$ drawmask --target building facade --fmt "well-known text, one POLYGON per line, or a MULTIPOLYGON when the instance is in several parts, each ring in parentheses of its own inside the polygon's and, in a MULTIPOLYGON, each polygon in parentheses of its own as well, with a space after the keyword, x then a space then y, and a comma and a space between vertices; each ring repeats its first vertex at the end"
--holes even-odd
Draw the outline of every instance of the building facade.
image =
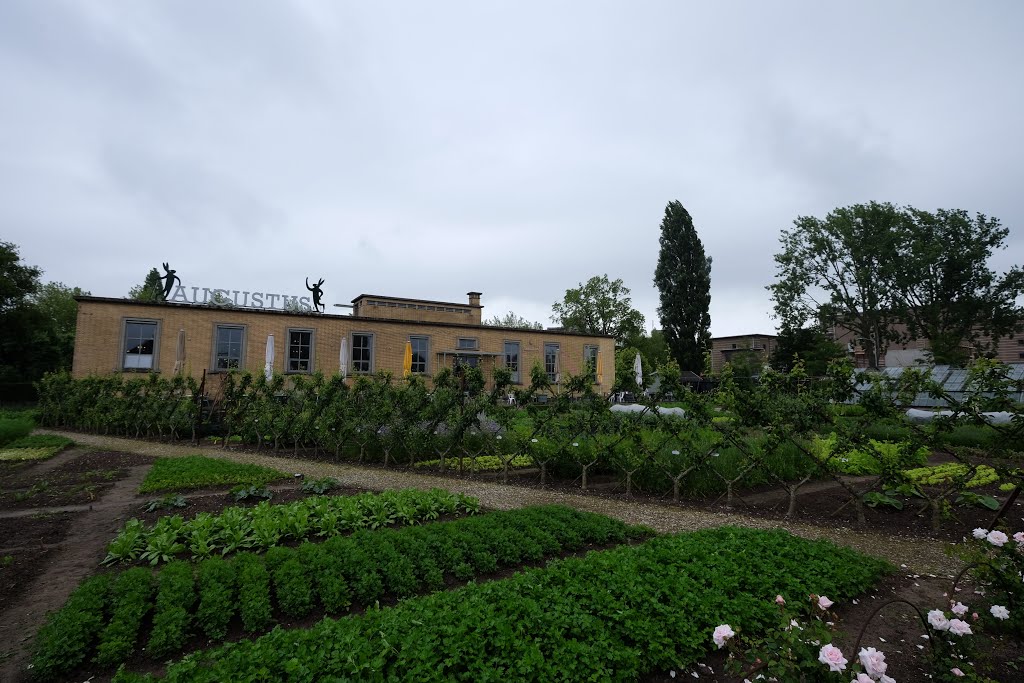
POLYGON ((594 377, 597 392, 607 393, 614 384, 614 338, 561 331, 506 328, 482 325, 481 293, 471 292, 467 303, 440 302, 363 294, 353 300, 352 315, 321 314, 312 311, 222 307, 206 304, 170 302, 145 302, 118 298, 79 297, 73 375, 77 378, 121 372, 154 372, 212 377, 234 370, 264 372, 269 343, 273 346, 272 371, 287 375, 320 372, 329 375, 343 371, 349 377, 387 371, 402 377, 407 344, 412 351, 412 372, 428 379, 441 369, 462 366, 480 367, 489 383, 494 367, 509 367, 515 384, 529 384, 531 367, 540 364, 553 382, 589 371, 594 377))
MULTIPOLYGON (((927 362, 929 343, 927 339, 913 339, 905 342, 884 342, 885 352, 878 355, 878 368, 891 367, 911 367, 927 362)), ((831 336, 843 348, 847 350, 857 368, 866 368, 871 367, 870 359, 863 343, 856 333, 838 323, 831 328, 831 336)), ((1013 336, 994 339, 985 335, 980 341, 986 346, 996 342, 996 347, 991 357, 1003 363, 1024 363, 1024 336, 1013 336)), ((972 344, 965 341, 961 346, 966 358, 974 358, 977 354, 972 344)), ((901 323, 893 323, 892 328, 895 333, 902 336, 907 335, 907 326, 901 323)))
POLYGON ((772 334, 752 334, 716 337, 711 338, 711 374, 721 373, 726 364, 730 363, 738 354, 753 353, 764 363, 767 363, 771 353, 775 350, 777 337, 772 334))

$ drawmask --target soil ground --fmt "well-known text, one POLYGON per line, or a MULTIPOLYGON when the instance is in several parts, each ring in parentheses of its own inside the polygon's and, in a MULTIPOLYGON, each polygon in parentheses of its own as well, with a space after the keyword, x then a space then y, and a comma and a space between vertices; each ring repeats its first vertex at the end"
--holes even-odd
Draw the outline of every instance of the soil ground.
MULTIPOLYGON (((783 518, 770 491, 748 492, 740 499, 747 507, 727 509, 710 501, 677 505, 668 500, 628 498, 597 477, 592 491, 584 493, 569 484, 539 490, 521 477, 509 485, 495 483, 496 476, 456 477, 335 463, 207 446, 198 447, 65 433, 69 437, 99 450, 72 449, 45 461, 0 468, 0 681, 24 681, 30 638, 43 622, 46 612, 60 607, 79 580, 96 571, 107 544, 127 518, 138 517, 151 522, 164 513, 189 517, 236 503, 224 490, 183 492, 187 507, 145 514, 141 507, 156 496, 135 494, 153 457, 201 453, 234 461, 254 463, 314 478, 333 476, 344 482, 342 494, 391 488, 445 488, 478 497, 485 508, 508 509, 537 504, 557 503, 608 515, 663 532, 691 530, 728 524, 760 528, 783 528, 808 538, 825 538, 892 561, 901 570, 856 605, 837 606, 845 636, 853 639, 876 606, 895 597, 907 598, 926 610, 943 606, 959 562, 944 553, 945 540, 956 540, 975 526, 988 526, 992 512, 985 510, 946 525, 937 536, 912 515, 870 516, 868 528, 845 526, 850 520, 831 514, 837 506, 835 487, 807 487, 799 505, 813 512, 820 496, 820 518, 812 514, 800 522, 783 518), (17 501, 17 494, 30 492, 35 485, 36 492, 17 501), (92 500, 81 498, 89 486, 92 500), (4 567, 5 555, 15 558, 4 567)), ((900 682, 932 680, 921 670, 920 627, 897 608, 889 608, 870 622, 870 638, 884 638, 891 665, 890 673, 900 682)), ((1020 657, 1018 642, 997 640, 989 674, 996 680, 1019 680, 1016 671, 1003 663, 1020 657)), ((721 675, 723 657, 709 657, 704 668, 696 670, 701 680, 741 681, 721 675)), ((274 503, 301 497, 295 486, 276 486, 274 503)), ((673 680, 666 671, 647 677, 650 681, 673 680)), ((1009 518, 1020 519, 1019 508, 1009 518)))

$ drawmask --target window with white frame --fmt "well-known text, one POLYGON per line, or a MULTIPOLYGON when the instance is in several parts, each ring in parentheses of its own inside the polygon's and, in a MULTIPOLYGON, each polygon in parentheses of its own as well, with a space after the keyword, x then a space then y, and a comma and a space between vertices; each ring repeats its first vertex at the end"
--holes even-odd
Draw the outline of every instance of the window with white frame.
POLYGON ((158 322, 151 320, 141 320, 129 319, 124 322, 123 349, 123 359, 122 368, 126 370, 154 370, 157 347, 158 333, 158 322))
POLYGON ((544 357, 545 371, 550 382, 558 382, 559 364, 559 345, 556 343, 544 343, 544 357))
POLYGON ((288 354, 286 371, 290 373, 312 373, 313 349, 313 330, 303 329, 288 329, 288 354))
POLYGON ((351 353, 352 371, 355 373, 368 373, 372 371, 373 335, 366 333, 354 333, 352 336, 352 349, 351 353))
POLYGON ((505 366, 510 370, 512 377, 511 381, 516 384, 520 383, 520 342, 514 341, 506 341, 504 344, 504 354, 505 366))
POLYGON ((410 336, 410 341, 412 353, 411 373, 427 373, 428 369, 429 338, 425 336, 410 336))
POLYGON ((237 325, 217 325, 215 331, 214 356, 214 370, 221 371, 239 369, 243 368, 243 350, 245 327, 237 325))

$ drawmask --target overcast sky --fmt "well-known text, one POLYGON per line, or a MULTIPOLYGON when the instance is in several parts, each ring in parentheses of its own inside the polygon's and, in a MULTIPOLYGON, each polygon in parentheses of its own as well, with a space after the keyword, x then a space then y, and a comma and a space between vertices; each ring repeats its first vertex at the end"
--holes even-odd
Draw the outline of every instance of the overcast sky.
POLYGON ((799 215, 823 216, 834 207, 875 200, 926 208, 962 208, 999 217, 1012 233, 997 267, 1024 262, 1024 197, 1020 159, 1024 149, 1023 2, 534 2, 98 1, 2 0, 0 7, 0 240, 17 243, 24 260, 45 270, 43 278, 81 287, 99 296, 123 296, 153 268, 168 260, 185 285, 305 295, 304 278, 324 278, 327 303, 347 303, 360 293, 460 302, 470 290, 482 291, 485 317, 511 310, 549 325, 551 305, 569 288, 599 273, 623 280, 650 328, 658 325, 653 277, 666 202, 677 199, 689 210, 713 264, 711 317, 714 336, 774 331, 768 295, 780 233, 799 215))

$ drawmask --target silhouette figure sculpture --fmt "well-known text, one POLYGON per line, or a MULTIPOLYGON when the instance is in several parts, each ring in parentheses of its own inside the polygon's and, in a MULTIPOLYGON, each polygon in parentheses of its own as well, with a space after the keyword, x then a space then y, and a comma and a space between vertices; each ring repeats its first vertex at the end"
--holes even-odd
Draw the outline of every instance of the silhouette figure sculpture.
POLYGON ((164 281, 164 287, 161 296, 161 300, 167 301, 176 281, 180 286, 181 280, 175 275, 176 271, 174 269, 170 269, 168 263, 165 262, 162 264, 165 271, 165 275, 159 278, 164 281))
POLYGON ((310 287, 308 277, 306 279, 306 288, 312 293, 313 297, 314 308, 319 312, 325 312, 325 304, 320 303, 323 292, 321 286, 325 281, 322 277, 315 286, 310 287), (321 306, 324 310, 321 311, 321 306))

